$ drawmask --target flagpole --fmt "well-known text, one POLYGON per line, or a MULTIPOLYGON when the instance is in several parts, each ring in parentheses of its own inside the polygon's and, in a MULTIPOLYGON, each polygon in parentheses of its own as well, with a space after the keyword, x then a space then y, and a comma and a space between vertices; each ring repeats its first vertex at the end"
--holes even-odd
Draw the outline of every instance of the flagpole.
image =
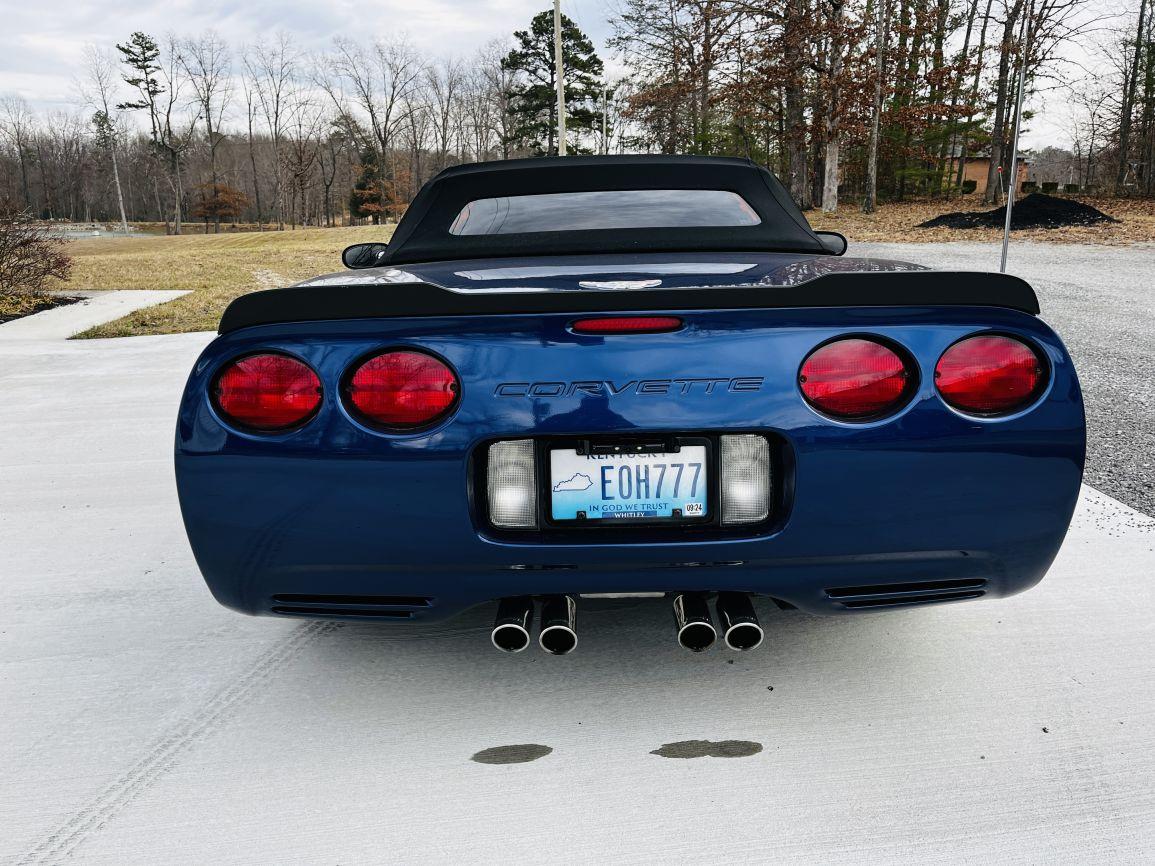
POLYGON ((564 78, 560 0, 554 0, 554 57, 557 98, 558 138, 558 156, 567 156, 566 141, 566 113, 564 83, 564 78))
POLYGON ((608 106, 607 85, 603 80, 602 85, 602 150, 603 154, 608 154, 609 150, 608 137, 608 124, 607 120, 608 112, 608 106))
POLYGON ((1026 62, 1028 53, 1027 36, 1029 32, 1028 24, 1033 9, 1033 5, 1024 8, 1024 16, 1021 32, 1021 52, 1012 147, 1008 185, 1005 222, 1001 256, 1000 273, 1005 273, 1007 260, 1013 208, 1018 175, 1017 168, 1017 157, 1020 133, 1026 62))

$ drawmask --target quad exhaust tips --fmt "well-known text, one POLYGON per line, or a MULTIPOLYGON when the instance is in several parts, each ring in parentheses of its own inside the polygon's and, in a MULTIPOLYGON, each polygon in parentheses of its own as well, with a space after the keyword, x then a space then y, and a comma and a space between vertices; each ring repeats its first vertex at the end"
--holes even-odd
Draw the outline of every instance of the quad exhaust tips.
POLYGON ((541 615, 541 628, 538 641, 542 649, 553 655, 564 655, 573 651, 577 644, 576 621, 576 603, 572 597, 564 595, 547 596, 543 601, 541 615))
MULTIPOLYGON (((722 638, 729 648, 736 651, 747 651, 759 647, 765 638, 749 593, 719 592, 716 601, 716 612, 722 638)), ((679 645, 692 652, 699 653, 708 650, 719 638, 719 629, 715 627, 706 593, 680 593, 673 599, 673 611, 679 645)), ((566 655, 577 647, 576 617, 577 611, 574 598, 567 595, 553 595, 542 598, 541 620, 538 642, 543 651, 555 655, 566 655)), ((492 643, 499 650, 510 653, 521 652, 530 645, 534 614, 534 600, 531 595, 500 599, 491 636, 492 643)))
POLYGON ((496 648, 504 652, 517 653, 529 646, 531 639, 531 630, 534 611, 533 597, 524 596, 520 597, 500 599, 494 625, 491 634, 491 641, 496 648))
POLYGON ((749 595, 744 593, 728 592, 720 592, 717 599, 716 608, 725 643, 731 650, 746 651, 757 648, 764 640, 764 631, 760 624, 749 595))
POLYGON ((673 610, 679 644, 692 652, 698 653, 709 649, 717 639, 717 632, 711 620, 708 603, 704 594, 698 593, 683 593, 674 597, 673 610))

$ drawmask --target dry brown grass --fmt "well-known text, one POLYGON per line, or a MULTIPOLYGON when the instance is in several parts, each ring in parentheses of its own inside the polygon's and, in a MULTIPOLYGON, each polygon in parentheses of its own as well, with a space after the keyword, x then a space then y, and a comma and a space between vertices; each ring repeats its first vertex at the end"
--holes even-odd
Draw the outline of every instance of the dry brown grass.
POLYGON ((42 298, 23 295, 0 293, 0 324, 9 320, 37 312, 42 308, 42 298))
POLYGON ((0 293, 0 325, 13 319, 33 314, 69 303, 73 300, 53 295, 33 295, 0 293))
MULTIPOLYGON (((815 229, 839 231, 852 242, 889 242, 922 243, 959 241, 990 242, 1002 240, 1000 229, 976 229, 960 230, 943 227, 930 229, 917 228, 918 224, 945 213, 957 211, 988 211, 992 208, 973 195, 948 201, 932 200, 884 204, 872 215, 862 214, 857 202, 848 202, 835 215, 827 215, 816 209, 807 212, 806 217, 815 229)), ((1059 229, 1015 230, 1014 239, 1058 243, 1087 243, 1113 245, 1155 241, 1155 200, 1083 197, 1078 199, 1121 221, 1091 226, 1076 226, 1059 229)))
MULTIPOLYGON (((349 243, 388 239, 393 226, 371 227, 114 239, 98 238, 71 241, 69 251, 74 257, 74 272, 64 289, 189 289, 193 293, 175 301, 142 311, 83 333, 80 337, 104 337, 214 330, 225 307, 236 296, 255 290, 286 285, 311 276, 341 269, 339 253, 349 243)), ((917 224, 946 212, 958 210, 988 210, 973 196, 947 201, 920 201, 882 205, 874 215, 863 215, 855 202, 849 202, 833 217, 814 210, 806 213, 814 228, 841 231, 853 242, 998 241, 1002 234, 997 230, 917 229, 917 224)), ((1122 222, 1089 227, 1015 232, 1014 238, 1063 243, 1123 244, 1135 242, 1155 242, 1155 201, 1101 198, 1085 200, 1122 222)))
POLYGON ((341 270, 340 251, 351 243, 389 239, 393 226, 364 227, 211 235, 187 235, 171 237, 96 238, 73 240, 68 249, 74 260, 73 276, 61 287, 82 290, 151 289, 188 289, 192 293, 174 301, 137 312, 116 321, 85 331, 80 337, 104 337, 214 330, 225 307, 233 298, 252 291, 288 285, 311 276, 341 270))

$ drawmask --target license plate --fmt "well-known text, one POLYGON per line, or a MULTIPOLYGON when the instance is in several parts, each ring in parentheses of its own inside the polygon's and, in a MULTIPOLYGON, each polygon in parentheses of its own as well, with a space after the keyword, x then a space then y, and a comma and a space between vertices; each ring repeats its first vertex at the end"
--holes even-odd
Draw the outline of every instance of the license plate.
POLYGON ((699 520, 707 517, 709 470, 706 447, 702 445, 684 445, 678 452, 631 454, 581 454, 575 449, 555 449, 550 452, 551 515, 557 521, 699 520))

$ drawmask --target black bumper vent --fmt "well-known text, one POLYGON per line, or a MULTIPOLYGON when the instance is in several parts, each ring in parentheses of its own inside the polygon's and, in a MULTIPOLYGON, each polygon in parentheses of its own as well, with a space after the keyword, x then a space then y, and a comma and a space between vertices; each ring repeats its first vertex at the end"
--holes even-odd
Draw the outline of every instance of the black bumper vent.
POLYGON ((271 611, 280 614, 306 616, 329 617, 347 616, 402 619, 411 618, 416 610, 432 607, 433 598, 416 596, 369 596, 290 594, 273 595, 271 611))
POLYGON ((984 596, 987 580, 973 579, 941 580, 880 585, 869 585, 829 588, 825 590, 827 597, 844 608, 853 609, 905 606, 972 599, 984 596))

